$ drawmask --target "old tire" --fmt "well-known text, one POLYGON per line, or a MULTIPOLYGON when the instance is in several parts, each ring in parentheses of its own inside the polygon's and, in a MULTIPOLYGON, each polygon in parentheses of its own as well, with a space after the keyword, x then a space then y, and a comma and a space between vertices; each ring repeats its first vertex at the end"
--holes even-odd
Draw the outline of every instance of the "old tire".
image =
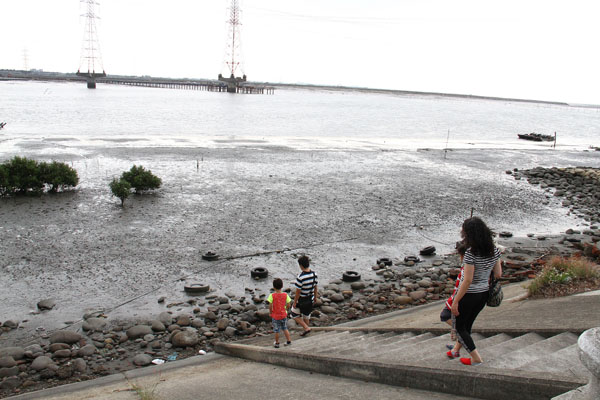
POLYGON ((381 258, 377 260, 377 263, 378 265, 383 263, 386 266, 391 266, 392 264, 392 260, 389 258, 381 258))
POLYGON ((189 294, 200 294, 208 292, 210 290, 210 286, 199 283, 195 283, 188 285, 184 286, 184 291, 189 294))
POLYGON ((251 270, 251 277, 257 279, 262 279, 267 277, 268 275, 268 271, 266 268, 262 267, 256 267, 251 270))
POLYGON ((417 256, 406 256, 404 259, 405 262, 411 262, 411 261, 415 263, 419 263, 421 261, 419 257, 417 256))
POLYGON ((361 275, 358 273, 354 271, 345 271, 343 274, 342 280, 346 282, 352 282, 357 281, 361 279, 361 275))
POLYGON ((435 254, 436 250, 437 249, 433 246, 428 246, 420 250, 420 255, 428 256, 433 255, 435 254))
POLYGON ((205 260, 210 261, 214 261, 218 259, 219 255, 210 251, 209 251, 201 256, 205 260))

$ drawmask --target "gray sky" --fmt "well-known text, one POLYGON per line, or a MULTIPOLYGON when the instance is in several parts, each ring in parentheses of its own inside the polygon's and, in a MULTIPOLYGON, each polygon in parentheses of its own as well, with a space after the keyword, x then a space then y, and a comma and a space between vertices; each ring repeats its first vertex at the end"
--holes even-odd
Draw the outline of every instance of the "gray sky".
MULTIPOLYGON (((318 0, 242 0, 242 43, 244 70, 250 80, 277 82, 323 84, 455 93, 600 104, 600 52, 597 47, 600 36, 600 1, 596 0, 318 0)), ((229 0, 99 0, 97 5, 99 39, 105 71, 109 74, 202 78, 214 78, 222 71, 226 45, 229 0)), ((26 50, 28 67, 61 72, 76 71, 79 66, 84 26, 84 5, 77 0, 0 0, 0 68, 23 69, 26 50)))

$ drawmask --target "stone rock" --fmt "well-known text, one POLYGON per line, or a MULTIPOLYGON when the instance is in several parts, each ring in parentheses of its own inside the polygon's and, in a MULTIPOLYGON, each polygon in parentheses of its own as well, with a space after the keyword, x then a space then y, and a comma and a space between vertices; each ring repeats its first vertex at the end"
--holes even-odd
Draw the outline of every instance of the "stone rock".
POLYGON ((72 344, 76 343, 82 339, 82 335, 72 331, 62 330, 53 333, 50 337, 50 343, 63 343, 72 344))
POLYGON ((205 324, 203 320, 199 318, 197 318, 192 321, 192 326, 195 328, 200 328, 204 326, 205 326, 205 324))
POLYGON ((350 285, 353 290, 357 290, 364 289, 366 286, 367 285, 363 282, 352 282, 351 285, 350 285))
POLYGON ((139 338, 142 337, 147 334, 152 334, 153 332, 152 328, 150 326, 146 325, 136 325, 136 326, 129 328, 126 332, 128 338, 133 339, 139 338))
POLYGON ((66 379, 70 378, 73 374, 73 369, 72 365, 68 364, 64 364, 66 365, 61 365, 57 371, 56 372, 56 376, 60 379, 66 379))
POLYGON ((150 364, 151 364, 152 360, 153 359, 151 355, 147 354, 139 354, 134 357, 132 363, 138 366, 146 366, 150 364))
POLYGON ((49 351, 53 353, 60 350, 69 349, 71 348, 71 346, 65 343, 53 343, 48 347, 49 351))
POLYGON ((234 337, 237 332, 237 330, 235 328, 228 326, 225 330, 224 332, 225 336, 230 337, 234 337))
POLYGON ((44 351, 40 345, 38 344, 33 344, 24 348, 25 354, 28 358, 35 358, 34 356, 37 354, 43 353, 44 351))
POLYGON ((222 318, 217 322, 216 327, 221 331, 225 330, 229 324, 229 319, 225 318, 222 318))
POLYGON ((36 371, 40 371, 48 368, 52 365, 55 365, 53 360, 49 357, 45 356, 41 356, 37 358, 31 363, 30 367, 36 371))
POLYGON ((0 348, 0 357, 6 357, 10 356, 11 357, 15 360, 20 360, 24 358, 24 354, 25 352, 23 348, 21 347, 8 347, 4 348, 0 348))
POLYGON ((177 325, 182 326, 190 326, 191 324, 191 318, 187 315, 179 315, 177 318, 176 323, 177 325))
POLYGON ((344 296, 342 294, 336 293, 335 292, 330 298, 331 301, 336 302, 342 302, 344 300, 344 296))
POLYGON ((81 358, 74 359, 72 363, 74 371, 81 373, 84 373, 87 369, 87 364, 85 360, 81 358))
POLYGON ((218 316, 213 312, 212 311, 208 311, 203 315, 204 319, 209 319, 207 320, 213 321, 213 322, 218 320, 218 316))
POLYGON ((55 307, 56 303, 53 299, 46 299, 39 301, 37 304, 38 309, 41 310, 50 310, 55 307))
POLYGON ((421 287, 428 288, 432 286, 432 281, 429 279, 423 279, 417 282, 417 284, 421 287))
POLYGON ((10 367, 0 368, 0 378, 4 378, 12 376, 16 376, 19 372, 19 367, 17 366, 12 366, 14 367, 10 367))
POLYGON ((13 357, 11 356, 7 356, 0 358, 0 368, 11 368, 17 365, 17 364, 13 357))
POLYGON ((176 347, 187 347, 196 345, 198 342, 198 333, 193 330, 186 330, 176 333, 171 339, 171 343, 176 347))
POLYGON ((160 313, 157 319, 166 326, 171 325, 173 320, 173 319, 172 315, 168 312, 165 311, 160 313))
POLYGON ((409 295, 412 300, 415 301, 425 298, 425 297, 427 294, 427 292, 422 290, 419 290, 411 292, 410 291, 409 295))
POLYGON ((155 339, 155 335, 149 334, 145 335, 144 334, 143 340, 146 342, 150 342, 154 340, 155 339))
POLYGON ((256 312, 257 317, 261 320, 266 322, 271 321, 271 318, 270 313, 268 309, 261 309, 256 312))
POLYGON ((336 312, 337 311, 334 307, 328 306, 322 306, 320 309, 323 313, 328 314, 332 314, 336 312))
POLYGON ((101 318, 93 317, 84 321, 82 325, 82 329, 86 331, 101 331, 107 326, 107 322, 105 318, 101 318))
POLYGON ((18 327, 19 324, 18 323, 11 320, 6 320, 2 325, 2 327, 10 329, 14 329, 18 327))
POLYGON ((0 383, 0 389, 11 390, 13 390, 17 388, 21 385, 21 380, 17 377, 9 377, 0 383))
POLYGON ((93 345, 91 344, 87 344, 79 349, 76 354, 81 357, 90 356, 96 353, 97 352, 97 348, 93 345))
POLYGON ((412 301, 413 301, 411 297, 403 295, 401 295, 394 298, 394 303, 400 305, 404 305, 412 303, 412 301))
POLYGON ((53 357, 58 358, 67 358, 71 357, 71 350, 67 349, 63 349, 59 350, 58 349, 55 353, 54 351, 53 357))
POLYGON ((160 321, 158 320, 155 320, 151 321, 151 327, 152 331, 159 332, 164 332, 166 329, 165 325, 160 321))

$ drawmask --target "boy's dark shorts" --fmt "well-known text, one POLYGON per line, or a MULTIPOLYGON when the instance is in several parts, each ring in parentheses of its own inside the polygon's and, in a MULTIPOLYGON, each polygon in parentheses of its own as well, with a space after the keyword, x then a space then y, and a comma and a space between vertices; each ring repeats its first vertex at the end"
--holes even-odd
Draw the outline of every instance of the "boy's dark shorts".
MULTIPOLYGON (((298 300, 297 305, 300 311, 300 314, 306 318, 310 317, 310 315, 313 309, 313 305, 312 298, 308 297, 300 297, 298 300)), ((299 314, 291 313, 292 318, 296 318, 300 316, 299 314)))
POLYGON ((451 319, 452 316, 450 308, 444 307, 440 315, 440 320, 443 322, 445 322, 451 319))

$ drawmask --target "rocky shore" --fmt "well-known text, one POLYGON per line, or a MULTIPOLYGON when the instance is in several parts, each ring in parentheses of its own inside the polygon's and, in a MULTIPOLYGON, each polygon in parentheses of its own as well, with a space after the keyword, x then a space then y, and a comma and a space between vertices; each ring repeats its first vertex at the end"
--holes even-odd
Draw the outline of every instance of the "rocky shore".
MULTIPOLYGON (((89 379, 122 371, 181 359, 211 351, 216 341, 229 341, 271 334, 270 316, 265 299, 269 293, 257 288, 246 288, 244 293, 211 294, 192 296, 185 302, 170 302, 163 297, 156 299, 165 309, 153 318, 132 321, 115 320, 102 313, 94 313, 83 316, 83 320, 65 329, 42 335, 40 339, 22 346, 0 348, 0 396, 4 397, 25 392, 89 379)), ((455 254, 434 256, 414 256, 392 259, 377 259, 371 267, 376 272, 377 278, 350 282, 335 280, 321 284, 321 294, 312 316, 313 326, 327 326, 374 315, 416 306, 444 299, 452 292, 459 269, 459 257, 455 254)), ((506 249, 503 282, 517 282, 532 278, 543 265, 543 258, 551 254, 566 256, 580 250, 585 243, 593 247, 600 239, 600 230, 594 225, 584 233, 574 230, 553 237, 530 235, 525 238, 514 238, 507 232, 501 232, 498 243, 506 249)), ((49 298, 37 304, 41 312, 52 312, 55 303, 49 298)), ((1 329, 5 332, 19 328, 19 322, 3 321, 1 329)), ((295 323, 290 320, 290 328, 294 333, 295 323)))

